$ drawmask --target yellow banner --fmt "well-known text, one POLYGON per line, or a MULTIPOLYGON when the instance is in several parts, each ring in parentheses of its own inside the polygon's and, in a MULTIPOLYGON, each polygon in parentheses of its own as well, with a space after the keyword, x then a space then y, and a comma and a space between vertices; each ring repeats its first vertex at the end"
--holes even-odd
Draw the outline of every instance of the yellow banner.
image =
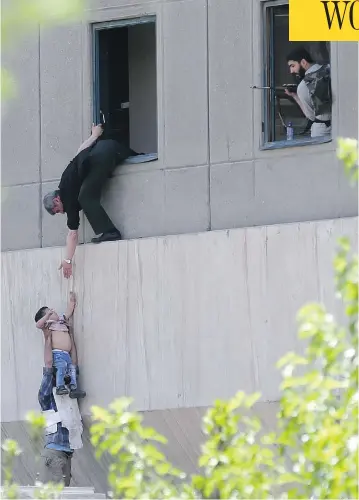
POLYGON ((359 0, 289 0, 289 41, 359 41, 359 0))

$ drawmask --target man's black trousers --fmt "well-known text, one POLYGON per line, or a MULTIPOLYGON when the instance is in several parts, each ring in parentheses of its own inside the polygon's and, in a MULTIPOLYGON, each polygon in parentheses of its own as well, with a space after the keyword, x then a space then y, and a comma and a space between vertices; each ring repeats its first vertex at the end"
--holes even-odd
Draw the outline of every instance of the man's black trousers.
POLYGON ((82 184, 79 195, 79 202, 95 234, 99 234, 114 231, 115 227, 113 223, 105 211, 101 204, 101 196, 103 188, 116 167, 132 154, 130 149, 114 140, 110 139, 108 140, 99 140, 93 148, 86 160, 86 176, 82 184))

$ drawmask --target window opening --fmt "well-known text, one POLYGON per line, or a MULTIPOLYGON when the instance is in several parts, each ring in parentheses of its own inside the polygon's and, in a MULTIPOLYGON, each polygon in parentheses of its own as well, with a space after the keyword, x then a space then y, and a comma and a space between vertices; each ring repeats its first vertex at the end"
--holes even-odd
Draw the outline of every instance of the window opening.
MULTIPOLYGON (((326 124, 315 123, 315 131, 312 127, 313 123, 304 114, 294 97, 287 95, 286 89, 299 95, 297 91, 300 79, 290 72, 286 56, 295 48, 303 47, 309 52, 314 63, 328 69, 330 76, 330 42, 289 42, 289 4, 271 4, 265 5, 264 14, 264 76, 263 87, 255 86, 251 88, 262 89, 263 95, 263 122, 262 127, 264 147, 268 146, 283 147, 302 143, 326 142, 331 140, 331 107, 326 115, 319 115, 315 116, 316 121, 324 117, 326 124)), ((312 65, 313 70, 319 67, 312 65)), ((310 106, 314 106, 312 98, 310 106)))
POLYGON ((98 123, 104 123, 104 138, 112 138, 129 146, 133 151, 135 155, 147 154, 147 158, 142 161, 148 161, 148 154, 152 155, 151 159, 156 159, 158 150, 157 125, 157 102, 156 27, 154 15, 143 18, 96 24, 93 25, 93 50, 94 54, 93 77, 93 101, 94 121, 98 123))

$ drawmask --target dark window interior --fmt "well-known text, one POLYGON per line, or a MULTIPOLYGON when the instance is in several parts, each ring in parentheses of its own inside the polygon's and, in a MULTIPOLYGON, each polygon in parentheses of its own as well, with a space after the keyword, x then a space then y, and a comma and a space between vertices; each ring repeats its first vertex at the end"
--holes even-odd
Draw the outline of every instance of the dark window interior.
POLYGON ((96 121, 101 120, 105 122, 105 130, 104 137, 113 138, 126 144, 138 153, 157 153, 157 110, 156 65, 156 27, 154 21, 126 26, 103 28, 95 30, 95 43, 96 59, 94 80, 95 106, 95 113, 96 121))
POLYGON ((265 142, 274 142, 286 140, 286 129, 284 124, 293 123, 295 139, 310 137, 310 128, 307 120, 294 100, 285 94, 283 84, 296 84, 296 79, 289 72, 286 59, 288 53, 297 46, 303 46, 308 50, 315 62, 320 63, 330 63, 330 42, 289 42, 289 5, 279 5, 266 8, 266 36, 265 86, 272 87, 272 90, 264 90, 265 106, 264 136, 265 142))
POLYGON ((125 107, 129 100, 129 69, 128 46, 128 28, 123 28, 119 29, 108 29, 102 30, 99 34, 99 81, 100 109, 105 116, 107 133, 114 138, 129 144, 129 109, 125 107))

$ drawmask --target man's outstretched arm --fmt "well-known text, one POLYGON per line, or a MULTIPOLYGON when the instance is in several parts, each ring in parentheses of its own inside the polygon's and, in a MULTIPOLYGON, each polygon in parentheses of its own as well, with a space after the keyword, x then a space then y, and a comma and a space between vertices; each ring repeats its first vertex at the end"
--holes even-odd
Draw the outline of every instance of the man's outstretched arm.
POLYGON ((65 257, 59 267, 59 270, 63 269, 63 274, 65 278, 70 278, 72 274, 72 262, 76 249, 78 242, 78 230, 74 230, 70 229, 67 236, 66 243, 66 252, 65 257))
MULTIPOLYGON (((72 275, 72 262, 78 242, 79 212, 78 206, 70 206, 67 207, 68 226, 69 230, 66 241, 66 252, 65 257, 59 267, 59 270, 63 269, 63 274, 65 278, 70 278, 72 275)), ((103 129, 101 125, 93 125, 91 135, 80 147, 77 152, 77 155, 85 149, 93 145, 96 141, 103 133, 103 129)))
POLYGON ((285 93, 293 98, 294 100, 300 108, 305 117, 313 122, 315 119, 315 115, 313 110, 310 105, 310 96, 306 86, 304 87, 298 86, 297 93, 290 92, 287 88, 285 91, 285 93))

